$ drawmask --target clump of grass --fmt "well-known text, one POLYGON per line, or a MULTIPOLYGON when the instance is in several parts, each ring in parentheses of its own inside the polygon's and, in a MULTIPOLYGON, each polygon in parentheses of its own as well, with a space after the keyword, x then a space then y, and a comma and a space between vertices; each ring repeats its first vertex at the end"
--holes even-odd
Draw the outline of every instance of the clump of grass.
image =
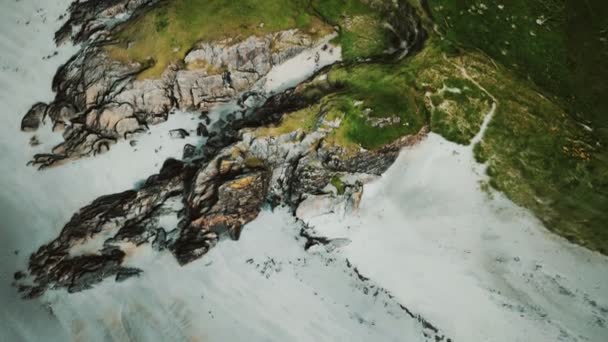
POLYGON ((333 134, 342 145, 354 144, 369 149, 376 149, 405 135, 417 133, 426 124, 428 114, 421 98, 410 82, 410 78, 406 71, 405 62, 394 65, 378 64, 364 64, 339 68, 329 73, 328 79, 340 90, 326 100, 326 105, 335 113, 342 114, 343 118, 342 126, 333 134), (369 119, 378 118, 390 118, 398 117, 400 122, 381 127, 376 127, 370 123, 369 119), (395 72, 400 70, 404 73, 395 72))
POLYGON ((249 168, 253 168, 253 169, 262 167, 263 165, 264 167, 264 161, 259 158, 253 157, 249 157, 245 159, 245 165, 249 168))
POLYGON ((334 41, 342 46, 342 50, 343 58, 348 61, 352 61, 382 54, 388 49, 389 44, 388 37, 391 33, 383 24, 383 18, 382 11, 370 5, 369 1, 355 0, 312 0, 312 7, 329 23, 340 27, 340 34, 334 41))
POLYGON ((169 25, 169 19, 166 10, 161 10, 156 13, 155 20, 155 29, 156 33, 161 33, 165 31, 169 25))
POLYGON ((290 113, 284 114, 281 121, 278 125, 274 126, 263 127, 256 130, 256 136, 277 136, 288 133, 293 132, 297 130, 301 130, 306 133, 313 131, 317 122, 320 111, 319 105, 318 104, 290 113))
POLYGON ((345 192, 345 185, 341 178, 337 175, 336 175, 330 180, 330 184, 331 184, 336 188, 338 195, 343 195, 345 192))

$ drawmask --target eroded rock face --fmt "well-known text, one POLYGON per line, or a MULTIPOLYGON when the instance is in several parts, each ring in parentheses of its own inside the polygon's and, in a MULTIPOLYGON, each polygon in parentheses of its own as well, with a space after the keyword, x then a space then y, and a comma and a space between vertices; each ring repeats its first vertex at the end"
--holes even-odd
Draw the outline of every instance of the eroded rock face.
POLYGON ((257 132, 245 127, 256 127, 279 121, 283 112, 291 112, 308 105, 297 90, 291 89, 268 99, 265 105, 242 119, 232 121, 205 148, 204 153, 190 163, 170 159, 166 162, 158 175, 151 176, 140 189, 102 197, 75 214, 57 239, 39 249, 29 260, 33 284, 20 287, 27 297, 37 296, 49 288, 67 288, 70 292, 83 290, 108 277, 115 277, 118 281, 138 274, 139 270, 121 266, 127 257, 129 247, 151 242, 158 249, 168 248, 182 265, 202 257, 224 236, 237 240, 244 225, 256 218, 265 203, 276 205, 287 204, 295 210, 304 202, 303 210, 314 201, 341 207, 346 211, 355 209, 361 197, 363 182, 371 176, 381 174, 393 163, 401 147, 415 143, 427 133, 425 129, 415 136, 405 137, 377 151, 344 152, 341 148, 325 142, 327 130, 317 130, 307 134, 299 130, 277 136, 259 136, 257 132), (339 194, 329 184, 333 177, 344 177, 344 191, 339 194), (175 218, 173 226, 159 226, 160 218, 168 215, 175 218))
POLYGON ((21 130, 27 132, 36 131, 43 122, 46 117, 48 106, 43 103, 38 103, 33 105, 31 109, 26 114, 23 118, 21 124, 21 130))
MULTIPOLYGON (((238 41, 203 42, 193 48, 180 66, 171 65, 159 79, 141 80, 135 77, 150 65, 113 61, 101 47, 108 37, 116 16, 124 18, 155 2, 151 0, 90 1, 73 3, 71 19, 57 35, 57 39, 90 40, 77 55, 60 68, 53 82, 57 97, 51 104, 35 104, 23 119, 22 130, 35 131, 48 117, 54 130, 63 130, 64 141, 49 153, 35 156, 34 163, 42 167, 52 166, 64 161, 105 152, 118 140, 128 138, 152 125, 166 120, 172 109, 193 110, 204 113, 216 104, 235 99, 243 111, 227 116, 219 130, 211 131, 204 125, 198 127, 197 134, 208 138, 201 149, 189 144, 184 149, 184 161, 167 160, 158 174, 152 176, 138 189, 101 197, 75 214, 56 239, 44 246, 31 256, 29 266, 30 277, 18 276, 19 289, 26 297, 37 297, 48 289, 64 288, 72 292, 84 290, 110 276, 120 281, 139 274, 140 270, 123 266, 135 246, 150 243, 155 250, 169 250, 182 266, 203 256, 224 237, 238 239, 244 225, 256 218, 264 205, 286 205, 303 218, 311 208, 322 206, 347 212, 356 209, 362 195, 363 183, 387 170, 394 161, 402 147, 414 144, 427 134, 426 128, 416 135, 402 138, 376 151, 352 150, 334 145, 325 139, 331 130, 339 127, 339 122, 316 128, 311 133, 298 130, 276 136, 260 134, 255 128, 278 123, 283 115, 302 109, 319 100, 318 96, 306 95, 306 83, 270 97, 255 91, 248 91, 275 66, 314 44, 310 38, 295 29, 238 41), (340 179, 340 190, 331 183, 335 178, 340 179)), ((386 18, 408 50, 425 38, 418 20, 399 22, 392 15, 386 18)), ((318 88, 322 93, 335 91, 329 83, 318 88)), ((400 6, 406 17, 412 17, 411 6, 400 6)), ((178 139, 188 132, 183 129, 171 133, 178 139)))
POLYGON ((48 116, 54 130, 63 130, 64 141, 48 153, 35 155, 32 163, 42 168, 55 165, 59 162, 93 155, 107 151, 115 142, 146 130, 151 125, 166 121, 170 112, 175 110, 206 112, 218 104, 233 100, 240 94, 250 89, 276 65, 311 47, 314 43, 310 37, 296 30, 275 33, 260 37, 251 37, 241 41, 235 40, 199 43, 186 57, 182 66, 171 65, 159 79, 138 79, 137 75, 152 65, 144 63, 126 63, 111 59, 103 46, 111 34, 110 19, 117 15, 124 17, 154 1, 116 1, 105 2, 91 1, 72 4, 72 18, 64 28, 82 24, 83 28, 73 37, 77 41, 86 37, 90 41, 56 73, 53 83, 53 90, 57 93, 54 101, 49 104, 37 103, 25 116, 22 123, 22 131, 35 131, 48 116), (95 11, 89 12, 91 6, 95 7, 95 11))

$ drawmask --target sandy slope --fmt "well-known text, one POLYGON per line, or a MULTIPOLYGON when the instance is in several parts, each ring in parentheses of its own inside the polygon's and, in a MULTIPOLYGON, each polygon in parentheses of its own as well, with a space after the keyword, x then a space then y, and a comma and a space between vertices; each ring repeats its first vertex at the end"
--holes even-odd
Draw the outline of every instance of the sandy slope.
POLYGON ((321 235, 351 239, 351 244, 341 250, 340 254, 348 258, 365 274, 396 294, 399 300, 437 324, 458 341, 604 341, 608 333, 608 258, 571 244, 545 230, 533 216, 495 192, 488 194, 480 189, 480 181, 484 180, 482 167, 474 162, 471 149, 448 142, 432 133, 427 140, 412 149, 403 151, 398 160, 381 179, 366 187, 360 210, 356 215, 344 218, 332 213, 308 219, 321 235))

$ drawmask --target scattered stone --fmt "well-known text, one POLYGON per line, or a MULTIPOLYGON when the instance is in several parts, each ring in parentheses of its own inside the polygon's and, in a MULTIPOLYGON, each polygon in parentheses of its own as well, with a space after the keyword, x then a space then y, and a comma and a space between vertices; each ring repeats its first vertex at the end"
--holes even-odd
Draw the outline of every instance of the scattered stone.
POLYGON ((172 139, 184 139, 190 135, 185 129, 174 129, 169 132, 172 139))
POLYGON ((31 137, 29 142, 30 146, 34 147, 37 146, 41 144, 37 137, 37 135, 36 137, 35 135, 31 137))
POLYGON ((23 118, 21 124, 21 130, 27 132, 36 131, 40 125, 43 121, 46 115, 48 107, 45 103, 38 103, 33 106, 23 118))
POLYGON ((199 123, 197 129, 197 135, 200 136, 207 137, 209 136, 209 132, 207 128, 203 123, 199 123))
POLYGON ((142 270, 135 268, 122 268, 116 275, 115 281, 118 282, 122 282, 132 277, 139 277, 142 272, 142 270))
POLYGON ((183 149, 183 153, 182 158, 185 159, 189 159, 195 156, 196 154, 196 148, 195 146, 190 144, 186 144, 183 149))

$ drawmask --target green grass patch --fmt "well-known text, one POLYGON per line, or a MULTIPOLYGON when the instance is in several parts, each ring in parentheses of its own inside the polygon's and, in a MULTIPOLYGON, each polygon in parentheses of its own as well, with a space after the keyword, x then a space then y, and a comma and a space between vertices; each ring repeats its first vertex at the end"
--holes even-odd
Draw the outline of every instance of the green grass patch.
POLYGON ((560 106, 540 93, 534 83, 520 78, 502 67, 494 67, 489 59, 476 54, 464 54, 471 57, 459 57, 459 61, 465 66, 471 75, 499 101, 496 113, 487 130, 481 143, 474 147, 474 154, 478 161, 487 163, 491 186, 503 192, 514 202, 531 210, 543 221, 548 228, 572 241, 603 253, 608 253, 608 231, 605 224, 608 219, 608 166, 599 140, 574 119, 560 106))
POLYGON ((283 134, 296 129, 311 127, 306 118, 315 118, 322 127, 320 120, 340 122, 339 127, 332 130, 327 139, 330 143, 356 150, 361 147, 372 150, 377 149, 396 140, 401 137, 419 132, 422 127, 430 123, 433 130, 451 140, 465 144, 478 132, 485 116, 491 108, 490 98, 472 82, 462 77, 455 63, 460 62, 457 57, 444 58, 442 49, 434 40, 420 53, 410 58, 399 61, 380 63, 363 63, 338 66, 329 71, 326 78, 318 78, 299 87, 300 94, 316 105, 303 112, 288 114, 280 126, 263 129, 264 134, 269 135, 283 134), (317 116, 311 115, 316 111, 317 116))
POLYGON ((383 12, 387 10, 380 7, 380 2, 373 6, 371 5, 372 1, 354 0, 313 0, 312 5, 315 10, 324 20, 333 25, 340 27, 340 33, 334 42, 341 45, 344 60, 349 61, 353 61, 379 55, 385 53, 390 46, 390 41, 391 31, 384 24, 385 20, 383 12))
POLYGON ((278 125, 274 126, 263 127, 256 130, 256 136, 277 136, 299 130, 301 130, 305 133, 309 133, 313 131, 317 123, 320 110, 319 105, 317 104, 292 113, 288 113, 283 116, 281 121, 278 125))
POLYGON ((334 25, 340 27, 339 35, 334 42, 341 45, 344 59, 348 61, 353 61, 384 54, 390 47, 390 41, 394 34, 385 25, 386 4, 360 0, 242 0, 235 1, 221 0, 173 0, 163 2, 136 18, 131 19, 116 29, 115 33, 118 43, 107 47, 110 57, 119 61, 148 63, 152 62, 152 66, 141 73, 139 78, 158 78, 166 69, 169 64, 182 61, 188 51, 199 41, 214 41, 230 38, 238 40, 254 35, 261 35, 288 29, 298 28, 316 38, 331 33, 334 25))
POLYGON ((345 185, 344 183, 338 175, 335 176, 331 178, 330 184, 331 184, 336 188, 338 195, 343 195, 345 192, 345 185))
MULTIPOLYGON (((467 145, 479 130, 485 117, 491 109, 492 100, 486 93, 470 80, 462 75, 459 66, 463 59, 463 55, 447 55, 443 47, 438 40, 433 39, 427 45, 424 51, 413 59, 419 72, 417 73, 416 82, 418 88, 425 90, 426 104, 430 113, 430 122, 431 130, 456 143, 467 145)), ((467 59, 473 56, 467 54, 467 59)))
POLYGON ((406 61, 395 64, 363 64, 338 68, 329 73, 328 80, 336 86, 338 90, 335 94, 325 99, 324 108, 328 109, 334 113, 341 113, 343 117, 342 126, 333 134, 342 145, 354 144, 368 149, 376 149, 405 135, 417 133, 427 122, 428 114, 420 93, 413 86, 411 81, 413 77, 406 61), (373 122, 383 118, 399 118, 398 122, 394 122, 383 127, 374 126, 373 122))
POLYGON ((123 61, 133 61, 144 62, 153 59, 154 65, 141 74, 141 78, 158 78, 170 63, 181 61, 197 41, 215 41, 228 38, 243 39, 253 35, 260 35, 298 27, 316 37, 331 32, 331 28, 313 13, 307 0, 241 0, 237 1, 217 0, 173 0, 165 2, 118 27, 116 34, 119 43, 107 48, 112 58, 123 61))

